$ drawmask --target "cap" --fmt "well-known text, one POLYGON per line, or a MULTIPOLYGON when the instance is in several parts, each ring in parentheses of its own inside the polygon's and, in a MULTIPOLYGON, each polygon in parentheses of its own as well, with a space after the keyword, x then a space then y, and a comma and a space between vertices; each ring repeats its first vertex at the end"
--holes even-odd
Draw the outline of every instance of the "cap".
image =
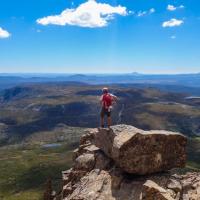
POLYGON ((108 88, 106 87, 105 86, 102 90, 103 93, 108 93, 108 88))

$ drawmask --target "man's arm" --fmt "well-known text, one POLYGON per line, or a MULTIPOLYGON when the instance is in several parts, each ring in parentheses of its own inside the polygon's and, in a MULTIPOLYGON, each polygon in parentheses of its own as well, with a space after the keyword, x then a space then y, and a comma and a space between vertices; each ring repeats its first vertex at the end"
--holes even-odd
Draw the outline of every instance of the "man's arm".
POLYGON ((112 94, 111 93, 112 101, 116 102, 118 100, 117 96, 116 96, 112 94))
POLYGON ((99 101, 102 106, 103 96, 102 94, 99 100, 99 101))

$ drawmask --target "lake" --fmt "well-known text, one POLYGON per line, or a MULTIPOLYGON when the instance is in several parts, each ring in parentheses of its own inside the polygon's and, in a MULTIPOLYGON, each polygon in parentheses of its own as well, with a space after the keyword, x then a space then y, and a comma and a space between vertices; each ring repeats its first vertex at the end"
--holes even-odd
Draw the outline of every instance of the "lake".
POLYGON ((187 96, 189 97, 185 97, 185 99, 200 99, 200 96, 187 96))
POLYGON ((63 144, 57 143, 52 143, 50 144, 46 144, 42 145, 42 147, 47 148, 53 148, 61 146, 63 144))

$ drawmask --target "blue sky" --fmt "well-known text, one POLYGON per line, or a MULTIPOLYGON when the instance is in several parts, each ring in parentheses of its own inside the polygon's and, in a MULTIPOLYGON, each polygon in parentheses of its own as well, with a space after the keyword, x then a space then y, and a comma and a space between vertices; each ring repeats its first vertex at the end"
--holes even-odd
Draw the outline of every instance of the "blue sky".
POLYGON ((177 73, 200 72, 200 4, 199 0, 111 0, 98 0, 100 1, 91 0, 87 1, 79 0, 0 0, 0 72, 23 72, 90 73, 125 73, 129 72, 156 73, 177 73))

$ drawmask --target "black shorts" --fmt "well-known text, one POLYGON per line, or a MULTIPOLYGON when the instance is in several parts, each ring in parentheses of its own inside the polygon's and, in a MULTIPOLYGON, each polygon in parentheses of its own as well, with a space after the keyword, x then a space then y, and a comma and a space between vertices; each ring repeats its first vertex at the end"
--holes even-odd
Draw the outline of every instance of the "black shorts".
POLYGON ((105 108, 102 108, 101 111, 100 115, 102 116, 100 117, 104 117, 106 115, 108 117, 112 116, 111 115, 111 111, 107 111, 109 110, 105 108))

